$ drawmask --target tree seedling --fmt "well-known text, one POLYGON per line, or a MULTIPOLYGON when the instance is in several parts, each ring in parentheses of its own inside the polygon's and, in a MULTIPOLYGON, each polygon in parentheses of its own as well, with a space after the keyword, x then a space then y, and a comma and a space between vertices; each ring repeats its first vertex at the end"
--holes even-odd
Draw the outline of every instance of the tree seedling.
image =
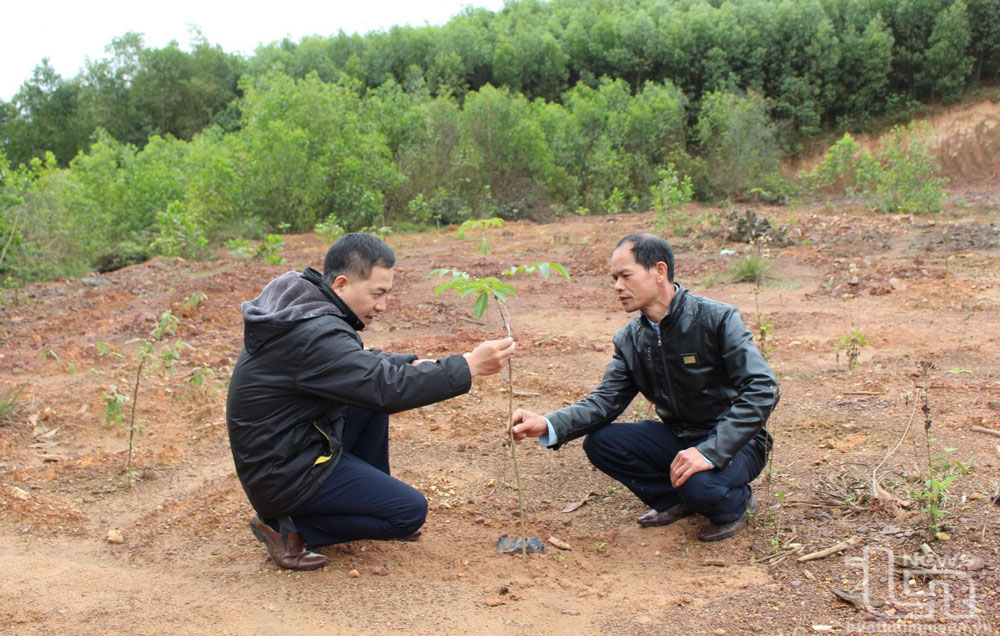
MULTIPOLYGON (((157 360, 157 344, 163 340, 164 336, 175 333, 179 320, 169 311, 164 311, 159 323, 151 333, 151 339, 145 339, 137 349, 136 356, 138 363, 133 386, 127 426, 128 436, 128 451, 125 475, 125 479, 129 487, 133 486, 137 473, 133 466, 134 436, 144 434, 145 428, 136 417, 137 400, 144 369, 151 363, 157 360)), ((125 426, 125 417, 123 407, 129 399, 126 395, 119 393, 116 386, 112 386, 109 391, 104 391, 101 396, 106 405, 106 422, 125 426)), ((173 373, 175 361, 180 358, 180 350, 186 345, 179 339, 172 345, 164 345, 159 348, 159 362, 163 368, 173 373)), ((105 343, 99 342, 95 345, 100 355, 108 355, 118 359, 125 358, 122 354, 114 351, 105 343)))
POLYGON ((502 228, 504 222, 502 218, 496 217, 486 219, 470 219, 463 222, 456 233, 457 238, 464 239, 467 232, 476 231, 480 231, 480 243, 477 248, 479 252, 485 256, 493 245, 486 240, 486 230, 491 227, 502 228))
MULTIPOLYGON (((456 269, 441 268, 430 271, 429 276, 452 276, 450 280, 438 286, 434 292, 437 296, 449 289, 454 290, 462 299, 474 294, 473 311, 475 318, 480 319, 486 311, 491 298, 496 302, 507 337, 511 337, 510 321, 506 303, 509 298, 517 295, 515 287, 497 277, 476 278, 456 269)), ((508 357, 508 396, 507 439, 505 443, 509 445, 517 484, 521 531, 521 546, 522 556, 527 557, 528 540, 526 531, 523 493, 513 432, 510 423, 512 419, 514 390, 512 361, 508 357)), ((569 279, 569 275, 565 267, 558 263, 542 262, 536 264, 515 266, 501 272, 500 276, 510 278, 519 275, 530 275, 537 272, 547 279, 553 271, 569 279)))
POLYGON ((835 347, 838 351, 838 363, 839 361, 839 351, 842 350, 847 354, 849 372, 852 372, 858 366, 861 349, 869 343, 865 335, 860 329, 854 328, 851 333, 845 336, 836 342, 835 347))

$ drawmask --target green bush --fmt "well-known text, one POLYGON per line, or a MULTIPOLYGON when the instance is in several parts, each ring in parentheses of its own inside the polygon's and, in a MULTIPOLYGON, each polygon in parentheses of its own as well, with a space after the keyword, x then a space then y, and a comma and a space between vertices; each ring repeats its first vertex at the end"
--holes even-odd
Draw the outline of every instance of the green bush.
POLYGON ((694 189, 690 177, 686 175, 682 177, 675 168, 672 162, 666 168, 659 171, 659 182, 650 187, 652 206, 656 213, 655 218, 656 228, 661 232, 668 228, 676 234, 686 233, 688 229, 688 215, 683 209, 692 199, 694 189))
POLYGON ((831 147, 826 157, 817 167, 801 176, 805 185, 812 190, 816 190, 835 186, 849 196, 862 196, 869 206, 885 212, 922 213, 939 211, 945 196, 943 189, 949 179, 938 176, 939 168, 928 151, 928 142, 931 132, 930 125, 923 123, 912 122, 907 128, 896 126, 884 137, 874 157, 863 149, 847 134, 831 147))
POLYGON ((700 143, 707 163, 709 182, 714 190, 728 197, 745 193, 760 183, 765 176, 775 173, 779 167, 779 152, 774 125, 768 113, 768 104, 764 98, 752 92, 742 94, 719 92, 705 94, 696 127, 696 136, 700 143))
POLYGON ((165 256, 178 256, 189 259, 200 259, 206 256, 208 242, 201 221, 196 214, 179 201, 172 201, 167 205, 166 209, 157 214, 157 224, 160 233, 157 239, 152 243, 152 247, 165 256))

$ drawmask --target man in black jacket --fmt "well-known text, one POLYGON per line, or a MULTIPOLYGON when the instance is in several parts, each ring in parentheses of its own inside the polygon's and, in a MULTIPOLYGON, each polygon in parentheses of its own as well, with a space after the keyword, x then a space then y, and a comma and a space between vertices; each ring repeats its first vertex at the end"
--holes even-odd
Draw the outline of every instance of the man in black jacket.
POLYGON ((273 560, 284 569, 311 570, 327 565, 328 558, 305 548, 361 539, 412 539, 426 519, 427 501, 418 491, 389 475, 388 414, 441 401, 468 392, 473 376, 497 373, 515 348, 511 338, 484 342, 469 353, 430 361, 411 354, 392 354, 364 349, 358 333, 384 310, 393 282, 394 255, 389 247, 374 235, 351 233, 338 240, 326 254, 323 276, 309 267, 304 273, 288 272, 270 282, 256 299, 242 303, 245 345, 232 373, 227 403, 227 425, 238 477, 256 513, 250 524, 254 535, 266 545, 273 560))
POLYGON ((594 466, 626 485, 651 509, 636 520, 643 527, 667 525, 696 512, 709 518, 697 536, 704 541, 717 541, 737 534, 757 508, 749 483, 761 472, 772 442, 764 426, 779 397, 776 381, 735 307, 694 295, 674 281, 674 256, 667 242, 651 234, 631 234, 620 240, 610 260, 616 295, 626 311, 641 312, 614 335, 615 353, 600 384, 582 401, 544 416, 520 409, 512 415, 514 438, 539 437, 542 444, 554 448, 585 434, 584 449, 594 466), (655 407, 659 420, 612 424, 639 391, 655 407))

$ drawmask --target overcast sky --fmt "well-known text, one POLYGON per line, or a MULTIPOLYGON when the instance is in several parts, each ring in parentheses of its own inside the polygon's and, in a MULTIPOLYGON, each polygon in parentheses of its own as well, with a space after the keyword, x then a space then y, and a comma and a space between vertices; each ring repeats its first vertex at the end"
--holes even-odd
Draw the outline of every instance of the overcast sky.
POLYGON ((16 0, 4 5, 3 26, 0 30, 0 99, 8 101, 45 56, 62 77, 74 77, 83 67, 85 58, 100 59, 112 38, 130 31, 143 33, 147 47, 161 48, 174 39, 188 51, 192 25, 197 25, 211 44, 219 44, 227 52, 252 53, 256 47, 288 36, 296 41, 306 35, 332 35, 339 31, 364 33, 403 24, 418 26, 443 24, 468 5, 498 11, 503 5, 503 0, 271 0, 245 0, 240 2, 208 0, 179 0, 154 2, 111 0, 30 2, 26 0, 16 0))

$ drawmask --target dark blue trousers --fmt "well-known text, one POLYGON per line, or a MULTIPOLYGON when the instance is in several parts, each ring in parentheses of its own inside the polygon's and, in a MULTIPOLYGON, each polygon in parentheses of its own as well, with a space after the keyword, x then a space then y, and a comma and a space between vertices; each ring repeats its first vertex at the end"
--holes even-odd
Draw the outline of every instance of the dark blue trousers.
POLYGON ((670 483, 670 466, 677 453, 698 443, 702 439, 678 438, 667 425, 657 420, 647 420, 642 422, 609 424, 591 433, 585 438, 583 448, 594 466, 625 485, 643 502, 658 512, 682 502, 695 512, 704 515, 712 524, 721 525, 739 519, 744 513, 750 493, 749 483, 759 475, 764 465, 750 443, 738 452, 730 466, 725 469, 716 468, 694 474, 679 488, 675 489, 670 483))
POLYGON ((328 479, 312 497, 290 517, 309 546, 316 547, 362 539, 390 539, 407 537, 417 531, 424 523, 427 512, 427 501, 419 491, 390 476, 388 448, 388 415, 352 407, 348 412, 343 434, 343 452, 338 464, 328 479))

